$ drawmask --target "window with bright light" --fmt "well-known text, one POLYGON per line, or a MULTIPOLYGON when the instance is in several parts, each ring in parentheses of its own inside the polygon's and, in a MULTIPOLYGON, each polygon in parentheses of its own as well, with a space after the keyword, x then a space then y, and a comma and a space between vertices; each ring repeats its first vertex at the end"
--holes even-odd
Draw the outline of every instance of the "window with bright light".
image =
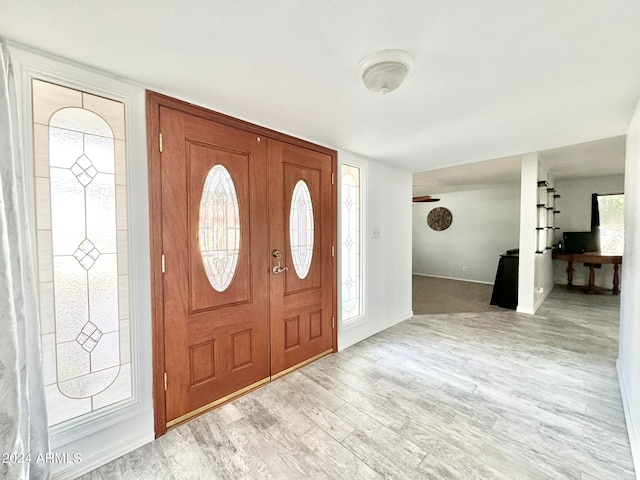
POLYGON ((33 80, 32 85, 35 168, 35 194, 40 312, 43 367, 49 424, 53 426, 132 398, 131 340, 130 335, 127 199, 125 141, 125 111, 123 103, 44 81, 33 80))
POLYGON ((358 167, 342 163, 341 168, 341 262, 342 268, 341 275, 342 283, 341 288, 342 292, 342 321, 345 322, 356 318, 362 314, 361 275, 361 171, 358 167))
POLYGON ((608 195, 597 195, 598 207, 600 219, 600 247, 602 252, 612 254, 622 255, 624 247, 624 194, 612 194, 608 195))

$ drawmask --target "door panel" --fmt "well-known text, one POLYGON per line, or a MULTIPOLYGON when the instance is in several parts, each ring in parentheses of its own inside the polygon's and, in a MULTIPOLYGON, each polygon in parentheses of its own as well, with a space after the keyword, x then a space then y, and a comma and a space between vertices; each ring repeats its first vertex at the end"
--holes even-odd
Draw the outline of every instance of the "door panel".
MULTIPOLYGON (((165 367, 168 377, 166 396, 166 420, 169 425, 191 412, 261 380, 269 377, 268 264, 267 239, 266 148, 254 135, 162 106, 160 110, 160 127, 163 135, 162 172, 162 247, 166 260, 166 271, 163 276, 165 337, 165 367), (230 284, 222 292, 214 289, 207 275, 200 249, 202 241, 210 243, 215 248, 224 249, 230 242, 210 232, 201 237, 200 224, 203 191, 208 175, 217 164, 223 166, 231 178, 237 199, 239 247, 236 267, 230 284)), ((215 268, 225 269, 223 262, 212 262, 215 268)), ((225 216, 219 215, 213 220, 225 223, 225 216)))
POLYGON ((270 273, 271 351, 271 376, 275 375, 333 348, 332 313, 333 309, 332 200, 331 174, 333 161, 331 156, 301 147, 270 139, 268 151, 269 173, 269 201, 270 251, 277 250, 281 252, 280 260, 272 257, 272 268, 279 260, 287 270, 278 274, 270 273), (306 276, 301 279, 293 265, 290 233, 291 225, 291 204, 296 184, 302 180, 309 189, 313 212, 313 247, 310 267, 306 276))
MULTIPOLYGON (((189 238, 190 276, 190 314, 204 310, 242 304, 249 302, 251 295, 250 281, 243 281, 251 278, 250 269, 249 240, 251 236, 249 220, 249 216, 243 208, 249 204, 249 155, 245 153, 228 152, 212 146, 195 143, 187 140, 189 187, 189 224, 193 233, 189 238), (201 200, 203 193, 204 181, 213 164, 222 166, 229 172, 237 196, 238 210, 243 209, 239 224, 240 250, 243 254, 239 255, 231 283, 223 292, 215 291, 207 277, 203 263, 203 256, 200 251, 200 237, 198 229, 201 215, 201 200)), ((222 212, 210 212, 211 208, 205 210, 202 220, 214 221, 215 215, 222 212)), ((233 213, 228 206, 225 213, 226 222, 232 222, 233 213)), ((219 269, 226 266, 224 259, 220 259, 212 268, 219 269)), ((211 195, 220 197, 224 193, 219 185, 211 195)), ((220 242, 221 238, 214 238, 211 243, 220 242)))
POLYGON ((289 295, 312 289, 318 289, 322 288, 321 279, 322 252, 321 247, 320 229, 322 212, 319 208, 321 197, 321 170, 314 168, 306 168, 299 165, 284 163, 283 168, 284 204, 284 241, 286 246, 285 250, 287 255, 289 270, 284 278, 285 284, 285 295, 289 295), (294 267, 293 250, 291 243, 292 217, 290 213, 293 206, 295 187, 301 180, 309 190, 313 216, 313 251, 311 257, 311 264, 308 272, 302 279, 294 267))

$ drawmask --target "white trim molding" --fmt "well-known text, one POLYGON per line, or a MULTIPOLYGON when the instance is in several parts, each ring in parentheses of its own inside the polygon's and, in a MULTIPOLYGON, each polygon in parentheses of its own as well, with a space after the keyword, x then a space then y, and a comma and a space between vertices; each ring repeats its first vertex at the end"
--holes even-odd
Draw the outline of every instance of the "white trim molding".
POLYGON ((619 361, 616 362, 616 367, 624 412, 628 434, 636 476, 637 479, 640 479, 640 438, 638 435, 640 432, 636 427, 640 427, 639 425, 635 425, 631 410, 631 405, 628 392, 628 384, 625 379, 622 369, 621 369, 619 361))
POLYGON ((66 468, 52 474, 52 480, 71 480, 76 479, 96 469, 153 441, 154 437, 153 433, 143 432, 125 438, 119 443, 110 443, 107 448, 103 448, 94 452, 88 460, 75 464, 71 464, 66 468))

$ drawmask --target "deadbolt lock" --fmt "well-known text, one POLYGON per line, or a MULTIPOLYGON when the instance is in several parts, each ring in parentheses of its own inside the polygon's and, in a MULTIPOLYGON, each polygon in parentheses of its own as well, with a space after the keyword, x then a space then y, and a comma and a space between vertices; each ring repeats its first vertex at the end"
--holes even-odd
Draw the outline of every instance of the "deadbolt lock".
POLYGON ((275 249, 272 252, 272 256, 275 258, 281 258, 281 252, 279 250, 275 249))

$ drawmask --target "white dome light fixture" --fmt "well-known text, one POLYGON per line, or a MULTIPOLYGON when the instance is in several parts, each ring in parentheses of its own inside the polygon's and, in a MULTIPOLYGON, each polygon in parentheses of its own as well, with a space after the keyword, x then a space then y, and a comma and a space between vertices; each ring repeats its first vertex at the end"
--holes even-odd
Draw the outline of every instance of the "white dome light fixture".
POLYGON ((412 62, 411 56, 403 50, 389 49, 372 53, 361 60, 359 64, 359 73, 365 86, 370 90, 377 93, 386 94, 393 91, 399 87, 409 72, 412 62))

